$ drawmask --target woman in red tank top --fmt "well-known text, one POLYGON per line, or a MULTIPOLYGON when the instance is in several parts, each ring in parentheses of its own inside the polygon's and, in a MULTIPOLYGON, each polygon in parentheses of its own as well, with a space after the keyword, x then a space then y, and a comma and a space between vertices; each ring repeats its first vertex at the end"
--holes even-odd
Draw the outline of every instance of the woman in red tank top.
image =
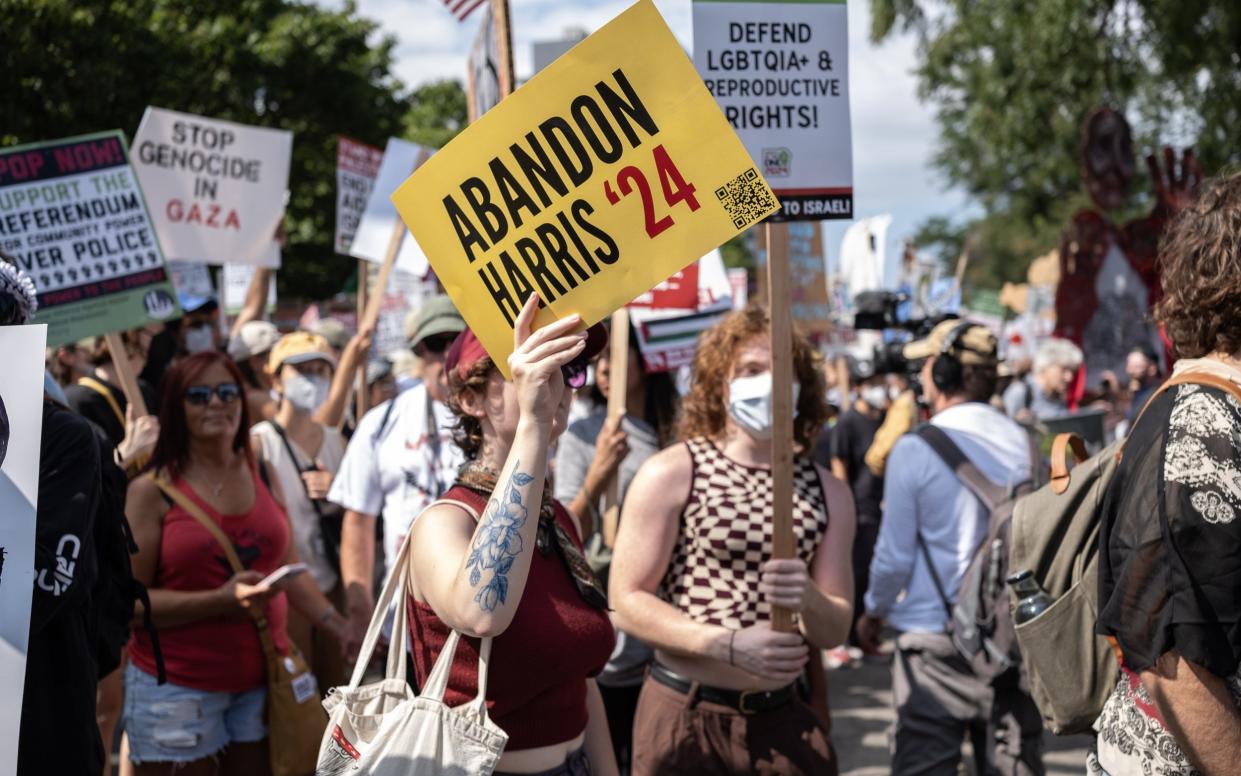
POLYGON ((457 438, 468 459, 455 486, 419 516, 409 534, 410 627, 417 680, 423 683, 453 629, 466 636, 457 648, 444 701, 453 707, 476 697, 479 637, 493 637, 486 699, 489 715, 510 737, 496 772, 610 776, 617 772, 602 701, 594 679, 611 655, 615 640, 603 593, 582 557, 577 520, 553 498, 545 481, 549 446, 565 430, 573 387, 580 387, 587 362, 607 341, 601 326, 574 335, 582 320, 574 314, 531 333, 538 300, 532 295, 515 322, 515 350, 508 360, 513 382, 506 382, 470 329, 461 334, 445 356, 451 406, 460 419, 457 438))
POLYGON ((285 626, 289 602, 303 614, 343 634, 347 626, 307 573, 269 587, 257 585, 265 576, 297 558, 277 481, 266 487, 254 464, 240 371, 224 354, 209 352, 190 356, 167 373, 160 410, 160 434, 150 465, 154 475, 169 482, 227 534, 246 570, 234 575, 217 540, 188 510, 172 503, 147 474, 131 482, 125 511, 140 551, 133 558, 134 576, 149 588, 152 618, 158 630, 168 683, 157 685, 155 653, 145 631, 137 628, 129 646, 131 662, 126 674, 125 716, 132 760, 138 775, 180 773, 269 774, 264 708, 266 693, 265 664, 257 628, 247 609, 263 607, 278 652, 289 653, 285 626))

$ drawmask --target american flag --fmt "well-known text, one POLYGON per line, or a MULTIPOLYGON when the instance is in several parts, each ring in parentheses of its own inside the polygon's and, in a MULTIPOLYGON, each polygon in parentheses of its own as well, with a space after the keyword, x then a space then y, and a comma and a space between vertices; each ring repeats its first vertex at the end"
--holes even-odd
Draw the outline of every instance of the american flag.
POLYGON ((445 5, 453 14, 459 22, 463 22, 474 10, 489 0, 443 0, 445 5))

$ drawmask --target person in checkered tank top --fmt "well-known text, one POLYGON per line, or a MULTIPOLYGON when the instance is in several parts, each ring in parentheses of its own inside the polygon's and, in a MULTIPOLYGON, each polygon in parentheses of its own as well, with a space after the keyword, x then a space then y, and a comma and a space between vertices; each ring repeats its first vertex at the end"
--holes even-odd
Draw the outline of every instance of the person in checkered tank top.
POLYGON ((695 381, 684 401, 679 433, 683 442, 650 458, 633 479, 625 502, 613 558, 610 593, 618 627, 656 647, 656 659, 641 691, 634 727, 635 747, 632 773, 835 774, 837 767, 825 726, 794 685, 811 661, 846 639, 852 618, 851 550, 855 524, 852 497, 847 486, 809 459, 810 446, 827 418, 824 380, 808 340, 794 334, 794 467, 793 520, 796 543, 795 558, 772 559, 771 372, 769 321, 764 308, 753 306, 730 314, 700 339, 694 366, 695 381), (768 624, 775 605, 795 611, 798 627, 795 633, 776 633, 768 624))

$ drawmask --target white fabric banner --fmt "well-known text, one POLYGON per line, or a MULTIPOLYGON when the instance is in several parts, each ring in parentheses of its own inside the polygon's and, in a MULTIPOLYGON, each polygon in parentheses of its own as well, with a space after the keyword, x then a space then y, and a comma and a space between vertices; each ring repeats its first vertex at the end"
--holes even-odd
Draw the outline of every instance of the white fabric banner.
POLYGON ((288 131, 237 124, 148 106, 134 139, 133 163, 148 202, 161 246, 169 259, 217 264, 238 263, 270 266, 270 244, 283 217, 290 170, 293 135, 288 131))

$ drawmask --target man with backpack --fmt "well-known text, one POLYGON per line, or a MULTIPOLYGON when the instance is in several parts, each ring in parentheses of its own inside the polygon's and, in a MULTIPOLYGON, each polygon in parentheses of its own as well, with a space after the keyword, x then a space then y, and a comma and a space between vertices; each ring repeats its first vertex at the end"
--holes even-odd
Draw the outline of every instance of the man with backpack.
MULTIPOLYGON (((870 584, 856 631, 863 644, 877 645, 885 621, 898 632, 893 671, 893 690, 896 709, 892 770, 893 774, 957 774, 963 738, 971 736, 978 773, 1042 774, 1041 721, 1036 707, 1022 686, 1019 669, 985 635, 974 632, 971 618, 962 618, 956 605, 981 593, 969 582, 994 564, 975 562, 975 557, 990 550, 997 541, 992 520, 993 508, 1011 506, 1010 498, 1031 479, 1031 448, 1027 431, 989 404, 997 382, 997 342, 989 329, 951 319, 938 325, 928 337, 906 346, 906 358, 924 362, 920 371, 923 395, 933 415, 931 423, 901 438, 891 453, 886 470, 883 521, 871 566, 870 584), (978 654, 999 664, 995 671, 980 670, 978 654), (973 641, 975 654, 963 654, 962 644, 973 641)), ((1000 578, 998 592, 1007 596, 1000 578)))

